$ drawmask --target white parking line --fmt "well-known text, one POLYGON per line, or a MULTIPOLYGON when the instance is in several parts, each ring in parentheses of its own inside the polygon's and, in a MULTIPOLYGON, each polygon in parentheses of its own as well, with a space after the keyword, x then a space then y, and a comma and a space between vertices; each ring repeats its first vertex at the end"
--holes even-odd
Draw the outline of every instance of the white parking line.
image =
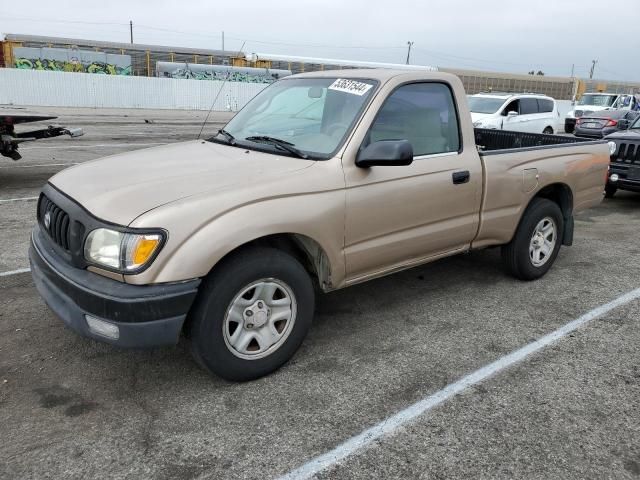
POLYGON ((35 197, 24 197, 14 198, 4 199, 0 199, 0 203, 6 203, 22 201, 31 201, 39 199, 36 195, 35 197))
POLYGON ((21 268, 23 269, 19 269, 11 271, 4 272, 0 272, 0 277, 2 277, 14 275, 23 273, 30 272, 30 268, 21 268))
POLYGON ((606 304, 596 308, 545 336, 483 367, 410 406, 346 441, 332 450, 317 457, 298 468, 282 476, 279 480, 290 479, 308 479, 329 468, 370 445, 381 437, 394 434, 401 427, 468 388, 481 382, 499 372, 520 362, 529 356, 554 343, 589 322, 604 315, 614 309, 629 303, 640 298, 640 287, 627 293, 606 304))

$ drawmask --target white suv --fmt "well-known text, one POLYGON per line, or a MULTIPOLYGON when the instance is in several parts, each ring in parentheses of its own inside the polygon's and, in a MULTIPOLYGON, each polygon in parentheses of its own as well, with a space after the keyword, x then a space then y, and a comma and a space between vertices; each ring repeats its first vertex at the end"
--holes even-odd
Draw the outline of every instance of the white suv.
POLYGON ((536 133, 545 133, 552 134, 556 131, 560 116, 555 100, 547 96, 535 94, 523 94, 501 93, 491 92, 493 93, 482 93, 469 96, 468 101, 474 127, 536 133))

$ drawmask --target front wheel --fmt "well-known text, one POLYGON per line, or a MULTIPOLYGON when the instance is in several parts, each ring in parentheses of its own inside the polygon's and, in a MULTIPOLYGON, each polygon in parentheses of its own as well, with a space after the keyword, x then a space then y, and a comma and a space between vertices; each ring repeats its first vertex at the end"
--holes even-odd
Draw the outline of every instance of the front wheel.
POLYGON ((554 132, 552 127, 546 127, 543 131, 542 133, 545 134, 553 134, 554 132))
POLYGON ((255 248, 240 252, 222 262, 203 283, 190 317, 187 332, 195 359, 207 370, 228 380, 243 381, 259 378, 276 370, 292 357, 301 344, 311 325, 314 309, 314 291, 312 282, 304 267, 293 257, 281 251, 270 248, 255 248))
POLYGON ((541 277, 550 269, 556 258, 562 242, 562 234, 564 226, 564 221, 561 210, 557 204, 547 199, 535 198, 525 212, 513 239, 510 243, 502 247, 502 253, 503 261, 510 274, 521 280, 533 280, 541 277))

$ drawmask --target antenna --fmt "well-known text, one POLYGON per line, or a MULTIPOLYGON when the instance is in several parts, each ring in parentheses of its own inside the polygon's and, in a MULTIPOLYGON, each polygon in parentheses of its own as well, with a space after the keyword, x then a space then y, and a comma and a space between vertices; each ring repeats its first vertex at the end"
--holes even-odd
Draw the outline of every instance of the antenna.
MULTIPOLYGON (((201 135, 210 115, 213 108, 215 104, 223 90, 226 83, 230 75, 231 71, 229 71, 220 87, 220 88, 214 99, 208 112, 202 125, 199 133, 197 139, 200 139, 201 135)), ((242 51, 247 41, 243 41, 242 45, 236 55, 238 57, 242 51)))

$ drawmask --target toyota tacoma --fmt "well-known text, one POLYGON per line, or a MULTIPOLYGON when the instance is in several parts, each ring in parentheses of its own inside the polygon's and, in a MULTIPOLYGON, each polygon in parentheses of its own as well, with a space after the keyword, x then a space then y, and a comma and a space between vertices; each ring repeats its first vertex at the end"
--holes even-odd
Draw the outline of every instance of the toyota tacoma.
POLYGON ((35 286, 48 305, 70 328, 87 337, 125 347, 148 347, 175 344, 184 334, 197 361, 209 371, 230 380, 250 380, 269 373, 284 364, 298 349, 313 322, 315 296, 455 254, 500 245, 506 270, 521 281, 542 278, 555 261, 561 246, 573 243, 574 213, 601 203, 610 159, 607 141, 585 141, 577 138, 473 128, 462 81, 449 73, 356 69, 307 73, 286 77, 263 90, 213 137, 119 154, 68 168, 51 178, 42 190, 37 206, 37 223, 31 238, 30 258, 35 286))

